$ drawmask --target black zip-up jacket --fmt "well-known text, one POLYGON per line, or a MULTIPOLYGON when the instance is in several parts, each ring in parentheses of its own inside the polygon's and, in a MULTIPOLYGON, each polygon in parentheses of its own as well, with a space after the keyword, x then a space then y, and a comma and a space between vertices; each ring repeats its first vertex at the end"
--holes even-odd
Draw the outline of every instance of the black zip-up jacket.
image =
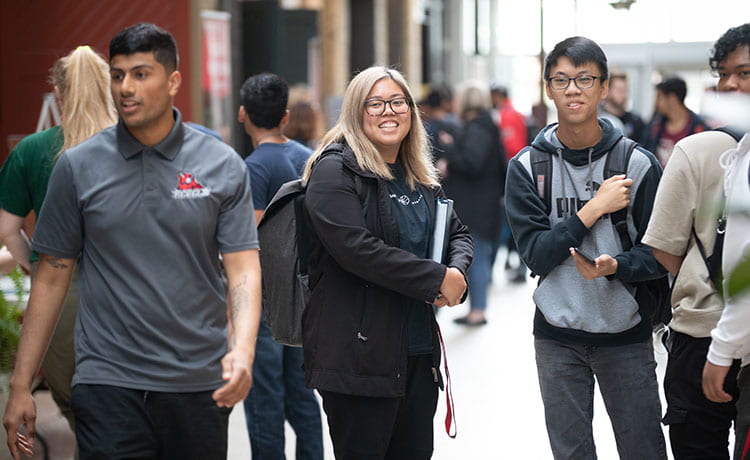
MULTIPOLYGON (((450 225, 450 238, 445 265, 421 258, 399 248, 398 225, 391 212, 386 182, 359 167, 352 151, 342 144, 333 144, 328 150, 339 154, 326 154, 316 164, 307 185, 305 209, 308 226, 311 230, 309 272, 311 296, 303 317, 304 368, 308 387, 347 394, 376 397, 402 397, 406 391, 407 338, 405 334, 407 297, 430 303, 437 297, 448 265, 466 274, 471 261, 473 246, 467 229, 453 213, 450 225)), ((439 370, 440 350, 433 316, 433 367, 439 370)), ((424 196, 444 197, 442 189, 419 186, 424 196)), ((428 208, 434 216, 434 204, 428 208)))

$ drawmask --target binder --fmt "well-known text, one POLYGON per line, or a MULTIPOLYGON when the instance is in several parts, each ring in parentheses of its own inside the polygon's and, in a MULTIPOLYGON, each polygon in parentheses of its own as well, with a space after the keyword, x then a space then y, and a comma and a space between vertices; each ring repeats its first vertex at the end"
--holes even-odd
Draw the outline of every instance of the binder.
POLYGON ((432 239, 431 252, 431 259, 442 264, 447 249, 450 231, 450 223, 453 207, 453 200, 448 199, 436 198, 435 221, 434 231, 432 239))

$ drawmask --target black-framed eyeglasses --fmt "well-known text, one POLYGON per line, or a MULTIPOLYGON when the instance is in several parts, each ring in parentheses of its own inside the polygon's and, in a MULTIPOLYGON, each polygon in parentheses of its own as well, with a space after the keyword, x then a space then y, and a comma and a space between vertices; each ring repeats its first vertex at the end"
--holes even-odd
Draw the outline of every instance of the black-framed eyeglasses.
POLYGON ((366 112, 371 116, 379 116, 385 114, 386 106, 389 105, 392 111, 397 114, 404 114, 409 112, 411 103, 410 99, 404 96, 400 96, 388 100, 378 99, 367 99, 364 104, 366 112))
POLYGON ((592 88, 596 79, 601 79, 601 76, 587 75, 582 75, 575 77, 570 77, 559 75, 560 76, 549 77, 547 80, 550 86, 554 90, 566 90, 569 86, 571 81, 574 81, 577 88, 582 90, 592 88))

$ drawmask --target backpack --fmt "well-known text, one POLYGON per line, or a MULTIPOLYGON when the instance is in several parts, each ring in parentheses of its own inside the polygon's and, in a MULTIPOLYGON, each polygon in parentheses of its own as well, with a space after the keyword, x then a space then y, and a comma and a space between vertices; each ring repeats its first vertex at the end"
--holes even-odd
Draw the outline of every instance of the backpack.
MULTIPOLYGON (((701 256, 706 266, 707 271, 716 291, 721 295, 723 291, 722 255, 723 251, 724 236, 726 224, 726 207, 724 201, 721 206, 722 210, 721 215, 717 217, 716 226, 716 236, 711 256, 707 256, 704 246, 698 237, 694 224, 691 228, 691 232, 701 256)), ((743 133, 739 133, 727 127, 721 127, 713 130, 723 132, 732 137, 735 141, 739 142, 743 133)))
MULTIPOLYGON (((667 274, 652 280, 635 283, 636 288, 643 287, 651 300, 654 309, 652 319, 652 326, 656 327, 668 324, 672 317, 671 300, 671 289, 667 274)), ((551 188, 552 166, 551 155, 532 147, 530 149, 530 155, 532 174, 536 182, 537 192, 544 202, 548 214, 551 209, 551 188)), ((626 174, 629 161, 633 151, 639 145, 634 141, 626 137, 621 137, 609 153, 605 162, 604 171, 604 179, 617 175, 626 174)), ((627 227, 628 206, 610 214, 610 220, 618 235, 623 252, 631 249, 633 245, 627 227)))
POLYGON ((260 258, 262 270, 262 308, 274 340, 284 345, 295 346, 302 346, 302 332, 301 319, 310 294, 307 265, 309 254, 309 239, 304 219, 303 201, 306 187, 300 178, 283 184, 268 205, 258 226, 258 235, 260 246, 260 258))
MULTIPOLYGON (((298 347, 302 346, 302 317, 310 296, 310 289, 308 283, 308 264, 310 253, 310 232, 305 221, 304 204, 306 184, 300 179, 283 183, 266 208, 258 226, 258 235, 260 246, 260 259, 262 270, 262 309, 274 340, 283 345, 298 347)), ((338 144, 333 144, 318 157, 318 161, 328 154, 338 154, 338 144)), ((355 175, 355 186, 359 197, 363 196, 360 176, 355 175)))

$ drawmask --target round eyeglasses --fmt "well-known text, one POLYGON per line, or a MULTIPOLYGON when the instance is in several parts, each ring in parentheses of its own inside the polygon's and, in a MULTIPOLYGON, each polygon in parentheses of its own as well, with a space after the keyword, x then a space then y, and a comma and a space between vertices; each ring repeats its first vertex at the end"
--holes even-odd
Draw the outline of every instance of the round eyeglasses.
POLYGON ((569 86, 571 81, 574 81, 577 88, 582 90, 592 88, 596 79, 601 79, 601 76, 585 75, 581 75, 576 77, 556 76, 548 78, 547 80, 550 86, 554 90, 566 90, 569 86))
POLYGON ((376 99, 372 99, 366 100, 364 104, 366 112, 371 116, 379 116, 385 114, 387 104, 395 114, 404 114, 410 111, 410 99, 404 96, 400 96, 388 100, 376 99))

